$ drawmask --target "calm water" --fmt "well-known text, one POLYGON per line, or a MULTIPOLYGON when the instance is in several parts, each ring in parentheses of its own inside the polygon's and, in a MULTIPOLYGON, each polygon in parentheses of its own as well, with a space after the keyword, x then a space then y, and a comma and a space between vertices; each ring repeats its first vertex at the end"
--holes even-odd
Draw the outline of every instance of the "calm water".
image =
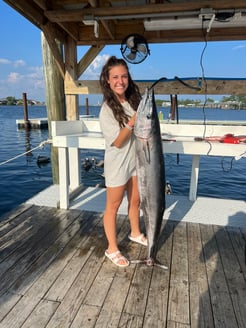
MULTIPOLYGON (((37 164, 38 155, 50 157, 50 146, 48 145, 33 151, 10 162, 2 164, 5 161, 15 157, 39 146, 41 142, 48 139, 48 130, 32 130, 28 133, 24 130, 18 130, 16 124, 16 119, 23 119, 23 108, 16 106, 0 106, 0 122, 1 126, 0 133, 1 146, 0 155, 0 215, 14 208, 47 187, 52 184, 51 167, 51 163, 40 165, 37 164)), ((246 157, 236 161, 231 158, 210 157, 202 156, 200 162, 198 195, 222 198, 241 199, 246 200, 246 177, 245 173, 246 165, 246 157)), ((191 156, 185 155, 165 155, 166 169, 166 178, 170 182, 173 194, 188 195, 189 191, 189 186, 191 166, 191 156)), ((93 159, 100 161, 103 157, 103 151, 93 151, 81 150, 82 168, 82 175, 83 183, 87 185, 94 186, 103 182, 101 175, 104 171, 100 168, 92 166, 89 170, 85 170, 83 163, 87 157, 91 164, 93 159)), ((246 120, 246 111, 206 109, 205 113, 208 120, 246 120)), ((179 119, 204 119, 202 110, 191 108, 179 108, 179 119)), ((29 118, 47 117, 46 108, 44 107, 33 106, 28 108, 29 114, 29 118)), ((98 115, 99 111, 99 107, 91 107, 90 114, 98 115)), ((165 120, 168 116, 169 108, 160 108, 163 112, 165 120)), ((85 108, 81 107, 80 113, 85 115, 85 108)))

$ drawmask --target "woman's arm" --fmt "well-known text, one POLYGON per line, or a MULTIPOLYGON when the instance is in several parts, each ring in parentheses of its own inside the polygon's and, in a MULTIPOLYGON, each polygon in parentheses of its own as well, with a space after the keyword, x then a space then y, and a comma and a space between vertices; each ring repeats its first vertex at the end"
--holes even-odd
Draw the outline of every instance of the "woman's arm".
POLYGON ((128 122, 126 126, 120 129, 120 131, 116 139, 113 141, 112 146, 114 146, 118 148, 120 148, 124 145, 126 141, 128 141, 131 136, 134 126, 135 122, 136 114, 135 112, 134 114, 128 122))

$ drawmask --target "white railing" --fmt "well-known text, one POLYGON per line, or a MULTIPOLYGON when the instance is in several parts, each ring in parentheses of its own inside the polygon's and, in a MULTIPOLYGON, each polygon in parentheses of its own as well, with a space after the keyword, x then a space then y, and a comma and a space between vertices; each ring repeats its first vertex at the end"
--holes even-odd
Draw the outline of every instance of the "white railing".
MULTIPOLYGON (((193 201, 196 200, 199 171, 199 165, 200 155, 217 156, 226 156, 240 158, 240 156, 245 155, 246 149, 246 143, 234 144, 203 141, 204 137, 222 136, 229 133, 236 135, 246 135, 246 125, 215 125, 217 124, 203 126, 203 124, 186 124, 162 123, 161 128, 163 139, 163 153, 184 154, 192 155, 192 166, 190 184, 189 199, 193 201), (196 141, 199 137, 201 141, 196 141)), ((58 147, 59 165, 59 178, 60 200, 59 208, 69 209, 69 194, 78 190, 81 186, 81 163, 79 149, 105 149, 105 142, 101 132, 98 119, 90 119, 92 118, 78 121, 52 121, 52 132, 53 146, 58 147)))

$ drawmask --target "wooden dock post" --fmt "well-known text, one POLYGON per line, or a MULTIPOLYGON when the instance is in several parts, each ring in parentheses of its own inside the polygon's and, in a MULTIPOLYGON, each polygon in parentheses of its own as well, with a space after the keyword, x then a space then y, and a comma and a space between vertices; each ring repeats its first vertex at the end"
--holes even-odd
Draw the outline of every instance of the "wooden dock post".
POLYGON ((27 97, 26 93, 24 93, 22 94, 23 98, 23 102, 24 116, 24 121, 25 129, 28 130, 30 129, 30 123, 28 117, 28 112, 27 97))
POLYGON ((86 110, 85 114, 88 115, 89 115, 89 102, 87 97, 86 100, 86 110))
MULTIPOLYGON (((66 119, 65 101, 64 90, 64 82, 48 43, 43 33, 41 33, 42 52, 43 58, 44 75, 45 79, 46 91, 46 104, 48 120, 49 132, 49 136, 51 133, 51 121, 57 121, 66 119)), ((51 153, 52 171, 53 183, 55 184, 59 183, 59 177, 58 154, 58 150, 51 145, 51 153)), ((55 45, 57 47, 57 51, 62 55, 62 45, 57 41, 55 45)))
POLYGON ((176 103, 177 99, 176 99, 175 95, 170 95, 171 105, 171 120, 174 120, 175 119, 176 109, 177 104, 176 103))

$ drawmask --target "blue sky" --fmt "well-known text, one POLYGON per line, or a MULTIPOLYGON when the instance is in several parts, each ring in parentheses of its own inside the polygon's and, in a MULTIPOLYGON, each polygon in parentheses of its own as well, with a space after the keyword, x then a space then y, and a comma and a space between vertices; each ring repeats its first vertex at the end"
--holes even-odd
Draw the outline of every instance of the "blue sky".
MULTIPOLYGON (((45 89, 43 76, 42 59, 40 30, 33 25, 4 2, 0 1, 0 99, 9 96, 13 96, 17 98, 22 98, 22 92, 27 93, 28 99, 35 99, 41 101, 45 101, 45 89)), ((129 64, 130 71, 133 79, 155 80, 161 77, 173 78, 175 76, 182 77, 198 77, 202 76, 202 69, 200 63, 201 55, 205 45, 202 41, 201 43, 182 43, 155 45, 149 44, 150 55, 143 63, 136 65, 129 64)), ((246 78, 246 67, 245 63, 246 53, 246 40, 241 41, 227 42, 212 42, 208 43, 203 55, 202 61, 205 77, 246 78)), ((113 55, 121 57, 120 49, 120 45, 115 46, 108 46, 104 48, 94 62, 80 78, 91 79, 98 79, 103 64, 108 56, 113 55)), ((79 47, 78 52, 78 60, 82 55, 87 49, 86 47, 79 47)), ((98 95, 91 98, 96 102, 101 99, 98 95)), ((169 99, 169 97, 163 96, 162 99, 169 99)), ((193 98, 191 95, 186 97, 193 98)), ((81 99, 83 103, 83 97, 81 99)))

